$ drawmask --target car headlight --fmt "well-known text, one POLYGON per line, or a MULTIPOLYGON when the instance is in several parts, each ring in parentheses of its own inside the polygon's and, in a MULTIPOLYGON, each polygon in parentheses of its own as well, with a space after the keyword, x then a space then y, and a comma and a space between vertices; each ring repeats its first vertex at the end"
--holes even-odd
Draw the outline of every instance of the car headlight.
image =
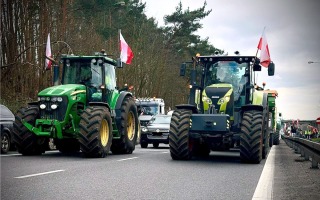
POLYGON ((147 132, 149 130, 145 127, 143 127, 142 130, 142 132, 147 132))

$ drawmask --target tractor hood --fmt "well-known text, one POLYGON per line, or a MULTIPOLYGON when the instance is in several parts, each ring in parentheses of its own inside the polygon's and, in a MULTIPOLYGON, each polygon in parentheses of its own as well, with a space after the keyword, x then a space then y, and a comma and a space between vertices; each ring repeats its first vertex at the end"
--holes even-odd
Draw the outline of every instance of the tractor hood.
POLYGON ((62 85, 54 86, 47 88, 43 90, 39 93, 39 96, 57 96, 72 95, 80 93, 84 93, 86 92, 86 88, 84 85, 78 84, 65 84, 67 85, 62 85))
POLYGON ((202 97, 205 112, 206 111, 208 110, 210 105, 213 104, 219 113, 226 113, 232 115, 231 111, 233 103, 234 94, 233 93, 233 88, 231 84, 220 83, 218 84, 213 84, 209 86, 207 86, 203 92, 202 97))

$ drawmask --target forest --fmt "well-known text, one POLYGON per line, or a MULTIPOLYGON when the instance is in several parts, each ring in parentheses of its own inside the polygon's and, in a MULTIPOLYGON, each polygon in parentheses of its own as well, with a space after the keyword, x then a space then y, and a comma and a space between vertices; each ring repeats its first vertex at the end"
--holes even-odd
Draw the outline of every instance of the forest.
POLYGON ((136 97, 156 97, 165 99, 166 107, 174 108, 174 104, 187 103, 189 88, 189 77, 179 77, 179 67, 182 62, 190 60, 196 53, 207 54, 212 54, 216 52, 224 52, 209 43, 208 38, 202 38, 195 33, 202 28, 201 20, 213 12, 206 8, 206 2, 195 9, 183 8, 181 1, 173 13, 164 17, 165 25, 160 27, 155 18, 147 17, 145 13, 146 3, 140 0, 10 0, 1 0, 1 45, 0 54, 1 72, 0 89, 1 93, 0 102, 8 107, 14 112, 28 103, 36 100, 38 92, 45 88, 53 85, 53 70, 45 70, 45 51, 48 34, 50 34, 51 48, 54 60, 58 60, 62 54, 91 55, 95 52, 105 49, 108 55, 113 59, 117 59, 120 53, 119 44, 119 29, 134 53, 134 57, 131 64, 117 70, 117 84, 120 88, 125 84, 135 87, 132 91, 136 97))

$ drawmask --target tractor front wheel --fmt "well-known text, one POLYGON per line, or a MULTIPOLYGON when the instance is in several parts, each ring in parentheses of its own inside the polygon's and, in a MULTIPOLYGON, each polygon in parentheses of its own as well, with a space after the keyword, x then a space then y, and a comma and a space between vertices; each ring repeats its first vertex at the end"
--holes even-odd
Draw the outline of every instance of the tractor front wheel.
POLYGON ((171 156, 173 160, 187 160, 191 159, 192 155, 192 146, 189 140, 189 134, 191 111, 189 110, 177 110, 173 112, 170 125, 169 138, 169 147, 171 156))
POLYGON ((256 163, 256 164, 260 163, 261 159, 262 159, 263 137, 262 130, 263 132, 263 115, 261 111, 258 111, 253 110, 249 111, 244 112, 242 121, 241 126, 240 147, 240 158, 242 162, 251 163, 256 163))
POLYGON ((83 153, 86 157, 102 158, 106 156, 109 152, 112 141, 112 123, 111 116, 109 111, 106 107, 96 106, 91 106, 86 108, 84 112, 81 116, 80 125, 79 124, 80 131, 79 138, 80 148, 83 153))
POLYGON ((34 126, 36 120, 38 116, 39 118, 39 111, 38 107, 32 107, 34 106, 30 107, 24 108, 19 109, 15 116, 15 121, 13 125, 13 139, 19 153, 23 155, 40 155, 45 152, 46 147, 47 149, 48 141, 50 141, 46 138, 38 137, 27 129, 22 122, 24 121, 34 126))

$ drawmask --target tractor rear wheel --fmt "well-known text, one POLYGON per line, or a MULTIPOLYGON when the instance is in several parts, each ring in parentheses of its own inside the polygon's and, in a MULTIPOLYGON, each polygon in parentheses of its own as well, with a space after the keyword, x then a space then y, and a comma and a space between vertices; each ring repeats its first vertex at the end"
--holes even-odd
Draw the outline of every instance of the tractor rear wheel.
POLYGON ((262 158, 262 152, 263 144, 262 146, 263 138, 263 133, 262 135, 263 127, 263 115, 261 111, 252 110, 250 111, 246 111, 244 112, 242 121, 241 126, 240 147, 240 158, 242 162, 251 163, 260 163, 260 162, 262 158))
POLYGON ((170 125, 169 138, 169 147, 171 156, 173 160, 187 160, 191 159, 192 155, 192 146, 189 140, 190 116, 191 117, 192 112, 189 110, 184 110, 180 109, 182 110, 177 110, 173 112, 170 125))
POLYGON ((87 107, 81 116, 80 124, 79 125, 80 131, 79 138, 80 148, 83 153, 86 157, 102 158, 106 156, 109 152, 112 141, 112 123, 111 116, 109 111, 106 107, 96 106, 87 107))
POLYGON ((111 150, 113 154, 130 154, 134 151, 138 135, 139 130, 139 122, 136 105, 132 97, 127 97, 123 100, 120 110, 121 108, 121 127, 119 127, 120 140, 114 140, 112 146, 111 145, 111 150))
POLYGON ((23 120, 34 126, 36 120, 39 116, 39 111, 38 107, 33 106, 19 109, 15 116, 15 121, 13 125, 13 136, 14 142, 16 145, 18 152, 22 154, 23 155, 40 155, 45 152, 46 147, 47 149, 48 142, 48 138, 37 137, 34 133, 31 132, 24 126, 22 122, 23 120))

